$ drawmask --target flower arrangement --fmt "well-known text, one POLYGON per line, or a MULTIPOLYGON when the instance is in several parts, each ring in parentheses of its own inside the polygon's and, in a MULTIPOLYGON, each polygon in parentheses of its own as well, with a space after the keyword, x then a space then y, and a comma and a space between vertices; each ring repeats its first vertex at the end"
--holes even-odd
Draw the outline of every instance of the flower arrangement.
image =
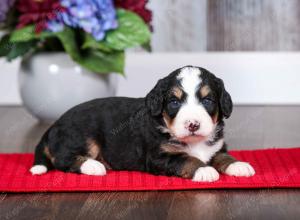
POLYGON ((18 57, 23 57, 34 53, 46 51, 64 51, 69 54, 73 60, 88 70, 98 73, 105 73, 114 72, 123 73, 125 56, 124 51, 128 48, 139 46, 148 46, 150 41, 151 17, 151 12, 146 7, 147 0, 1 0, 0 5, 0 27, 6 31, 0 42, 0 56, 5 57, 10 61, 18 57))

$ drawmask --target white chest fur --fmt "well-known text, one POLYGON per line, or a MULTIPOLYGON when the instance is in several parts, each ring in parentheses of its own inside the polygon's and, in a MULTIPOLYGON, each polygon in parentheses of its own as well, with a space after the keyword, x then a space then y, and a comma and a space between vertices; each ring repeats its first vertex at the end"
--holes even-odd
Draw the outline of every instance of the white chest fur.
POLYGON ((195 157, 199 159, 203 162, 206 163, 210 161, 210 160, 215 154, 217 152, 221 149, 224 143, 224 141, 225 140, 221 139, 214 144, 215 145, 209 146, 204 143, 190 144, 185 150, 185 152, 191 156, 195 157))

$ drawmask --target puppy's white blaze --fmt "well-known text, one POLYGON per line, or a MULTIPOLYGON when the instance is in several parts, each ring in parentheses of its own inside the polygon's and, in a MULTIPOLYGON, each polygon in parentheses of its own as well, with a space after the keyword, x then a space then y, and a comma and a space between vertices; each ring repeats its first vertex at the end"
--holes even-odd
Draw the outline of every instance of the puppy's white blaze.
POLYGON ((253 168, 249 163, 237 161, 229 165, 225 171, 226 174, 232 176, 243 176, 247 177, 252 176, 255 174, 255 170, 253 168))
POLYGON ((205 166, 207 167, 201 167, 197 169, 192 180, 194 181, 201 182, 211 182, 215 181, 219 179, 219 174, 216 169, 210 166, 205 166))
POLYGON ((82 174, 93 175, 95 175, 102 176, 106 174, 106 170, 104 165, 98 161, 93 159, 88 159, 81 165, 80 170, 82 174))
POLYGON ((225 140, 221 139, 214 144, 215 145, 210 146, 206 145, 205 142, 196 143, 188 144, 184 151, 191 156, 198 158, 200 160, 205 163, 209 162, 211 159, 215 154, 217 152, 223 147, 224 141, 225 140))
POLYGON ((185 105, 188 106, 192 107, 199 106, 199 102, 197 101, 196 94, 197 89, 201 82, 202 81, 200 77, 201 72, 200 71, 198 68, 190 67, 186 67, 182 69, 180 73, 177 77, 180 81, 181 79, 181 85, 183 89, 187 95, 187 101, 185 105))
POLYGON ((202 105, 198 100, 196 96, 197 91, 202 80, 200 79, 201 72, 198 68, 192 67, 184 67, 181 71, 177 77, 177 79, 181 81, 182 88, 187 95, 187 99, 185 103, 184 102, 177 114, 172 126, 171 129, 176 137, 182 138, 186 136, 190 135, 190 133, 186 127, 186 123, 189 121, 191 122, 196 121, 200 123, 200 129, 194 133, 197 135, 207 136, 212 133, 214 128, 214 124, 210 116, 202 105))
POLYGON ((177 77, 178 80, 181 80, 181 85, 186 93, 193 96, 194 98, 195 92, 201 81, 200 77, 201 73, 199 69, 194 67, 186 67, 184 68, 183 68, 177 77))
POLYGON ((34 165, 30 170, 30 171, 32 174, 33 175, 41 175, 47 172, 47 167, 43 165, 34 165))

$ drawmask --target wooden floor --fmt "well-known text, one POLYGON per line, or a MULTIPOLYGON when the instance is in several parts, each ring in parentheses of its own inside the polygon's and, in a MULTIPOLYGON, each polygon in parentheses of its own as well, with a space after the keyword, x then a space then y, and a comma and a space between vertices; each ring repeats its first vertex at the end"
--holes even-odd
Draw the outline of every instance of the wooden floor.
MULTIPOLYGON (((300 189, 262 189, 260 190, 207 190, 151 192, 113 192, 91 193, 64 193, 0 194, 0 219, 123 219, 244 219, 300 219, 300 189)), ((300 107, 295 106, 285 107, 268 107, 264 106, 248 107, 236 107, 232 117, 228 122, 226 129, 229 146, 233 149, 248 149, 272 147, 291 147, 300 146, 300 107)), ((32 152, 39 138, 49 125, 40 124, 28 114, 23 108, 15 107, 0 107, 0 152, 32 152)))

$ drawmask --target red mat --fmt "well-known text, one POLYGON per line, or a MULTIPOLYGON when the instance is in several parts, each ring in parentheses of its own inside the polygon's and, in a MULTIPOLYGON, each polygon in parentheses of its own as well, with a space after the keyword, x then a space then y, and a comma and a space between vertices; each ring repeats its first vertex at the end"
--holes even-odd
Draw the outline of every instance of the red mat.
POLYGON ((300 187, 300 148, 294 148, 292 149, 273 149, 246 151, 232 151, 229 153, 241 160, 250 162, 256 171, 256 175, 250 178, 242 177, 233 177, 222 175, 218 181, 211 183, 197 183, 190 180, 174 177, 156 176, 149 174, 140 172, 114 171, 109 171, 107 176, 102 177, 91 176, 69 173, 65 173, 58 171, 51 171, 44 175, 40 176, 32 176, 29 172, 33 159, 33 154, 0 154, 0 191, 5 192, 39 192, 78 191, 130 191, 153 190, 180 190, 193 189, 250 188, 295 188, 300 187))

